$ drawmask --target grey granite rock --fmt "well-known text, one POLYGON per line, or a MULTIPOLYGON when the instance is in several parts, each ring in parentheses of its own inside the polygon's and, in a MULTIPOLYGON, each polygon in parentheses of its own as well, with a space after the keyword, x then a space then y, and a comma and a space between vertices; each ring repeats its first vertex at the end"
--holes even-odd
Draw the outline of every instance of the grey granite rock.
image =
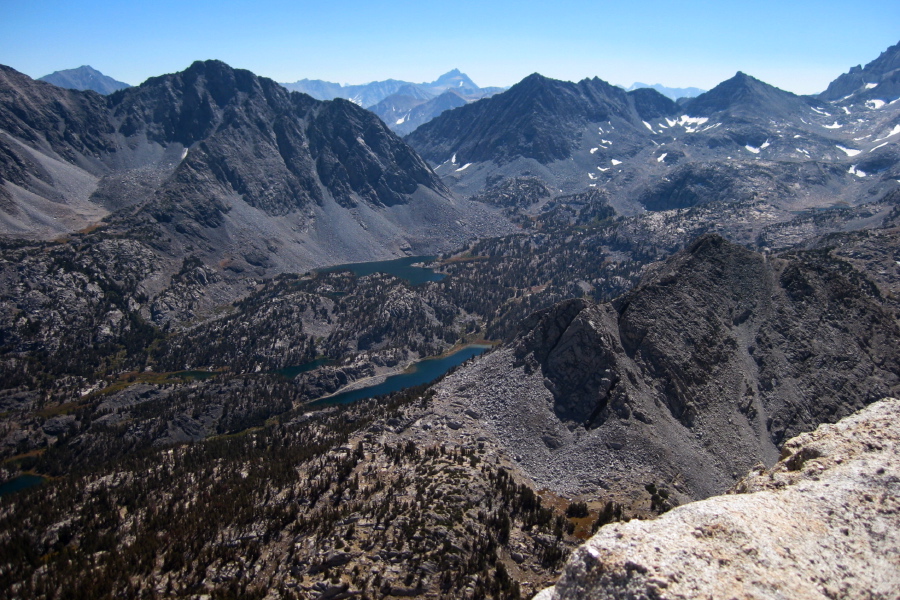
POLYGON ((897 598, 900 580, 900 399, 884 399, 833 425, 823 425, 786 443, 781 461, 771 469, 758 468, 742 480, 729 494, 679 507, 653 521, 633 521, 605 526, 572 556, 559 582, 536 596, 536 600, 682 598, 810 598, 897 598))

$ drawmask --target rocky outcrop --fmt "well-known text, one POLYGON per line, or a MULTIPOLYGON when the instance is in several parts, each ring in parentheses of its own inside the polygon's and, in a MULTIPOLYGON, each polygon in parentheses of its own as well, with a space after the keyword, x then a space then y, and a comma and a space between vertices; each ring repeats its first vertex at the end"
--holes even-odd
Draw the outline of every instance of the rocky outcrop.
POLYGON ((771 470, 757 469, 742 480, 730 494, 679 507, 653 521, 633 521, 605 526, 572 556, 559 583, 537 595, 535 600, 673 598, 895 598, 900 582, 900 400, 891 398, 876 403, 834 425, 826 425, 788 441, 782 452, 782 458, 771 470))
POLYGON ((724 492, 757 461, 773 464, 784 441, 825 422, 833 422, 876 400, 900 393, 900 354, 894 341, 900 337, 891 302, 872 278, 827 248, 768 256, 734 245, 715 235, 706 235, 646 274, 640 285, 611 304, 597 305, 582 299, 568 300, 533 315, 517 341, 447 378, 440 386, 436 403, 449 419, 465 424, 494 443, 539 485, 566 494, 614 494, 627 503, 647 504, 646 483, 664 487, 680 502, 695 500, 724 492), (480 416, 467 418, 466 409, 480 416))

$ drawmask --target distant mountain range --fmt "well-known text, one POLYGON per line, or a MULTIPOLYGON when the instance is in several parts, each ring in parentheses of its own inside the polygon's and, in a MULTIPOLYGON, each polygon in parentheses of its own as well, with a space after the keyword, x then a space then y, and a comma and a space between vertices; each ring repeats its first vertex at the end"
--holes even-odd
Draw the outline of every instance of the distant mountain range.
POLYGON ((681 98, 690 98, 695 97, 705 92, 706 90, 694 87, 680 88, 675 88, 664 86, 660 84, 648 84, 639 82, 635 82, 631 86, 627 88, 627 91, 633 91, 637 89, 647 88, 651 88, 657 91, 673 100, 677 100, 681 98))
POLYGON ((110 94, 116 91, 130 87, 129 84, 114 79, 89 66, 85 65, 77 68, 58 71, 42 77, 38 79, 63 88, 78 90, 92 90, 104 95, 110 94))
POLYGON ((292 83, 282 83, 287 89, 306 93, 320 100, 330 100, 336 98, 344 98, 375 112, 387 125, 400 134, 407 134, 444 111, 501 92, 504 88, 494 87, 480 88, 467 75, 454 68, 430 83, 415 83, 393 79, 357 85, 346 85, 320 80, 303 79, 292 83))
POLYGON ((418 128, 405 138, 435 169, 458 194, 477 195, 494 181, 534 175, 561 193, 576 193, 592 186, 608 191, 617 210, 626 213, 689 207, 718 200, 745 201, 763 197, 787 211, 805 207, 813 193, 829 205, 862 203, 893 188, 900 177, 900 112, 897 62, 900 51, 895 45, 863 69, 857 68, 839 78, 819 97, 794 95, 740 72, 710 91, 674 102, 652 88, 641 88, 629 92, 595 78, 572 84, 533 74, 500 95, 446 112, 418 128))

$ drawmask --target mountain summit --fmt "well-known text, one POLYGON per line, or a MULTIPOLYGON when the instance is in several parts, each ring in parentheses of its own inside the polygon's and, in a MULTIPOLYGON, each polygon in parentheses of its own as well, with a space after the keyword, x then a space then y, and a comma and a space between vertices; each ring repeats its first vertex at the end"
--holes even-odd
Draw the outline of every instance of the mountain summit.
POLYGON ((737 118, 761 117, 770 118, 786 118, 799 113, 805 115, 809 108, 809 103, 803 98, 775 87, 739 71, 735 76, 721 83, 711 90, 683 103, 685 111, 694 116, 706 117, 723 112, 737 118))
POLYGON ((116 91, 130 87, 128 84, 116 80, 89 66, 85 65, 74 69, 60 70, 38 79, 63 88, 78 90, 92 90, 104 95, 110 94, 116 91))
POLYGON ((615 116, 631 124, 641 126, 643 108, 652 108, 655 117, 661 112, 671 114, 677 111, 675 103, 653 90, 640 90, 641 103, 636 102, 634 95, 597 78, 583 80, 577 83, 555 80, 536 73, 527 77, 502 94, 444 113, 418 129, 406 138, 426 159, 439 163, 456 155, 459 162, 507 161, 517 157, 532 158, 543 164, 569 157, 580 133, 586 124, 606 121, 615 116), (646 100, 647 94, 656 97, 655 103, 646 100))

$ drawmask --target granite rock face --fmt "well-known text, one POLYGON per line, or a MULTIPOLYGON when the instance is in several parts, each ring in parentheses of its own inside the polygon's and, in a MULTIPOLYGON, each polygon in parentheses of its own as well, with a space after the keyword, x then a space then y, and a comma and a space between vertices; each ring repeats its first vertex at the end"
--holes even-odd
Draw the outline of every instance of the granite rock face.
POLYGON ((774 465, 786 440, 826 422, 834 422, 875 401, 900 392, 900 358, 895 341, 900 336, 889 291, 837 253, 826 248, 769 256, 732 244, 715 235, 707 235, 647 273, 639 285, 612 303, 597 305, 582 299, 567 300, 531 316, 518 340, 452 375, 438 386, 437 403, 449 418, 468 425, 474 433, 492 440, 538 485, 567 495, 594 494, 616 495, 629 504, 646 502, 649 482, 665 488, 680 503, 723 493, 757 462, 774 465), (476 419, 465 416, 468 409, 481 416, 476 419))
POLYGON ((633 521, 605 526, 572 556, 559 583, 537 595, 535 600, 681 598, 895 598, 900 582, 900 400, 889 397, 833 425, 823 425, 786 443, 780 461, 771 469, 757 468, 735 486, 730 494, 679 507, 653 521, 633 521))

